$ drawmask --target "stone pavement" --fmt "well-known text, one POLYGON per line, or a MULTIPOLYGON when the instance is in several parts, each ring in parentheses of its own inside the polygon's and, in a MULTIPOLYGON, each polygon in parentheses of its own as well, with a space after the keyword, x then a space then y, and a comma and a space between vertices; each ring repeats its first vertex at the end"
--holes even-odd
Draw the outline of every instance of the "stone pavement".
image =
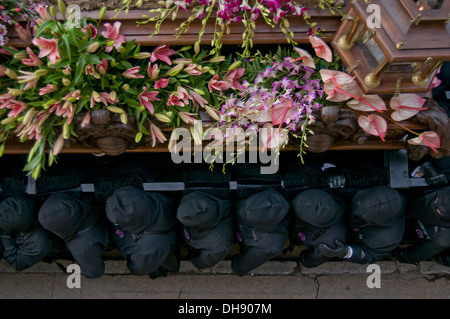
MULTIPOLYGON (((66 273, 55 264, 40 263, 22 272, 15 272, 3 259, 0 263, 0 299, 173 299, 180 303, 184 301, 218 299, 225 302, 229 299, 234 301, 250 299, 285 299, 443 299, 450 299, 450 267, 445 267, 434 262, 422 262, 418 265, 403 264, 392 261, 376 262, 380 270, 379 287, 368 288, 368 284, 378 282, 374 278, 374 271, 367 266, 345 262, 328 262, 316 268, 302 268, 296 261, 270 261, 256 269, 250 274, 240 277, 232 273, 229 260, 224 260, 208 270, 198 270, 188 261, 182 261, 180 271, 153 280, 146 276, 137 276, 130 273, 124 260, 106 260, 106 272, 102 277, 95 279, 87 279, 80 275, 80 288, 68 288, 67 284, 72 273, 66 273)), ((67 267, 70 261, 59 261, 67 267)))

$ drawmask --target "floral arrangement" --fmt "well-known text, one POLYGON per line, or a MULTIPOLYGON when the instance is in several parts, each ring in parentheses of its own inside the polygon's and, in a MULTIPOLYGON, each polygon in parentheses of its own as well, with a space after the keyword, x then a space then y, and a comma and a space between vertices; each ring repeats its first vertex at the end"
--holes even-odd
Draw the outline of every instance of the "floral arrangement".
MULTIPOLYGON (((425 100, 414 94, 396 94, 390 101, 390 113, 383 98, 375 95, 365 95, 352 76, 342 71, 339 58, 316 32, 309 33, 310 51, 294 45, 291 50, 279 50, 275 53, 245 55, 238 53, 227 57, 220 55, 219 46, 212 50, 202 50, 198 45, 173 48, 163 45, 145 50, 133 40, 127 42, 120 32, 121 22, 101 23, 106 9, 101 11, 98 20, 85 17, 75 23, 72 12, 67 12, 67 19, 57 20, 55 7, 48 8, 41 5, 36 10, 38 16, 34 34, 24 31, 21 37, 28 46, 23 51, 2 45, 2 60, 0 67, 0 157, 9 139, 32 142, 25 170, 37 180, 41 170, 55 162, 66 141, 78 137, 76 119, 81 118, 81 127, 89 126, 94 110, 105 110, 118 116, 124 125, 131 119, 138 126, 133 140, 138 143, 145 137, 150 137, 152 146, 168 142, 163 127, 173 128, 184 127, 189 128, 195 144, 202 144, 206 135, 214 129, 224 133, 215 146, 219 147, 232 142, 239 129, 259 134, 263 151, 269 149, 277 153, 292 139, 298 139, 300 157, 307 151, 309 137, 315 133, 308 126, 315 121, 317 111, 328 105, 350 108, 360 113, 358 124, 365 133, 385 139, 388 120, 398 124, 423 110, 425 100), (207 126, 198 125, 206 112, 211 120, 207 126)), ((426 146, 436 152, 440 146, 439 134, 432 131, 417 133, 404 128, 416 136, 407 143, 426 146)), ((199 1, 205 5, 245 3, 243 1, 229 2, 215 1, 210 3, 199 1)), ((66 18, 66 7, 61 0, 58 4, 62 16, 66 18)), ((183 1, 166 1, 166 5, 182 5, 183 1)), ((172 151, 171 138, 168 147, 172 151)))
POLYGON ((15 27, 22 28, 16 20, 18 18, 22 21, 27 21, 30 28, 34 27, 37 23, 38 16, 37 11, 38 6, 43 4, 38 0, 2 0, 0 3, 0 46, 4 45, 8 42, 7 31, 7 25, 14 25, 15 27))
MULTIPOLYGON (((190 16, 185 20, 181 22, 174 35, 178 37, 189 30, 191 23, 196 20, 200 20, 202 25, 198 39, 195 43, 196 52, 198 52, 208 21, 213 21, 214 27, 214 31, 213 38, 211 42, 212 50, 212 54, 220 51, 222 47, 222 39, 225 34, 229 34, 231 24, 239 23, 243 25, 244 29, 242 36, 243 57, 247 57, 250 55, 256 28, 256 20, 262 18, 266 24, 273 28, 278 26, 285 36, 288 43, 298 45, 294 40, 294 33, 290 30, 289 17, 294 18, 301 17, 311 28, 310 32, 317 35, 320 31, 316 24, 310 21, 310 17, 307 13, 307 8, 297 1, 285 0, 245 0, 241 1, 231 0, 200 0, 196 1, 188 0, 180 0, 176 1, 158 1, 159 8, 150 9, 151 16, 143 16, 148 19, 137 23, 139 24, 155 22, 155 30, 152 35, 159 34, 161 24, 167 19, 175 19, 180 11, 190 12, 190 16)), ((334 14, 334 10, 339 11, 340 6, 331 0, 318 0, 319 5, 322 9, 329 8, 334 14)), ((122 0, 123 7, 116 11, 128 10, 131 4, 139 7, 145 2, 150 2, 150 0, 122 0)))
MULTIPOLYGON (((129 116, 134 117, 139 129, 135 137, 136 144, 146 135, 152 137, 153 145, 167 141, 160 124, 173 127, 194 125, 199 118, 200 109, 213 114, 214 94, 208 93, 208 84, 219 76, 233 82, 233 76, 227 76, 232 61, 222 56, 211 57, 205 52, 191 55, 189 46, 177 50, 161 45, 148 52, 144 52, 132 41, 126 43, 124 36, 120 34, 120 22, 101 24, 102 12, 98 21, 84 17, 77 26, 68 20, 59 21, 43 5, 37 8, 39 16, 37 34, 29 41, 31 45, 24 50, 3 47, 6 53, 6 62, 0 64, 0 141, 3 150, 8 138, 16 137, 21 141, 35 141, 28 155, 28 163, 24 169, 37 178, 41 169, 52 164, 64 145, 64 141, 77 135, 74 122, 76 116, 83 115, 82 126, 89 124, 92 111, 102 108, 119 115, 122 122, 127 123, 129 116), (46 148, 51 150, 46 158, 46 148)), ((65 7, 61 4, 60 9, 65 17, 65 7)))

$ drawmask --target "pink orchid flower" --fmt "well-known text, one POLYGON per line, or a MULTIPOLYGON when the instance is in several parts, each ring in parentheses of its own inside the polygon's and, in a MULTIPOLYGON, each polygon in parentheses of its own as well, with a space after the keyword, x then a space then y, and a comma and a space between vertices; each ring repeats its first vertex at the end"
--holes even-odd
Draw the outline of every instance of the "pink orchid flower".
POLYGON ((383 142, 385 141, 385 137, 387 130, 387 123, 385 119, 379 115, 375 114, 373 114, 366 116, 361 114, 358 118, 358 123, 361 128, 367 133, 371 135, 378 136, 380 137, 383 142))
POLYGON ((147 69, 147 73, 151 81, 152 80, 156 80, 158 78, 160 71, 157 64, 156 64, 152 66, 151 62, 149 62, 147 69))
POLYGON ((242 76, 244 75, 245 69, 246 68, 237 68, 233 70, 227 72, 223 78, 224 81, 229 83, 230 87, 238 90, 242 90, 243 88, 239 81, 242 76))
POLYGON ((213 89, 220 91, 220 95, 224 94, 223 93, 222 91, 230 88, 230 83, 226 81, 224 81, 218 80, 219 76, 218 74, 215 74, 211 80, 209 82, 208 87, 211 94, 213 91, 213 89))
POLYGON ((294 60, 294 62, 301 60, 303 64, 311 68, 315 69, 316 67, 313 57, 306 51, 297 47, 294 47, 295 50, 299 53, 300 57, 294 60))
POLYGON ((32 41, 36 46, 40 47, 39 58, 45 57, 48 56, 52 64, 55 64, 57 59, 58 59, 62 58, 58 50, 58 39, 47 39, 43 38, 39 37, 41 38, 36 38, 32 41))
POLYGON ((362 94, 362 92, 354 77, 351 76, 344 72, 324 69, 319 70, 324 85, 324 90, 327 95, 327 100, 334 102, 341 102, 346 101, 352 98, 358 99, 362 94))
POLYGON ((159 101, 161 100, 155 96, 159 94, 159 91, 148 91, 147 93, 147 87, 144 86, 143 88, 143 92, 139 94, 139 96, 138 97, 141 104, 142 105, 146 107, 151 114, 155 113, 154 112, 154 107, 152 103, 152 101, 159 101))
POLYGON ((177 94, 180 99, 181 100, 185 103, 183 104, 189 104, 189 100, 191 100, 191 98, 187 90, 181 86, 178 86, 177 90, 177 94))
POLYGON ((169 83, 170 79, 168 78, 162 78, 158 80, 156 80, 154 85, 154 89, 158 89, 167 87, 169 83))
POLYGON ((39 57, 35 55, 29 47, 26 48, 26 49, 28 53, 29 57, 28 59, 22 59, 21 62, 26 65, 29 66, 36 66, 43 65, 43 63, 39 58, 39 57))
POLYGON ((172 49, 171 49, 166 45, 161 45, 154 49, 152 53, 151 52, 150 62, 154 62, 159 59, 165 62, 169 65, 172 65, 172 62, 169 57, 174 54, 176 53, 176 51, 172 49))
POLYGON ((369 111, 376 111, 381 113, 385 110, 387 110, 386 105, 383 99, 377 95, 361 95, 361 96, 352 100, 347 102, 347 106, 355 110, 371 112, 369 111))
POLYGON ((312 47, 315 51, 317 56, 323 59, 328 62, 332 62, 333 58, 333 54, 331 50, 327 44, 320 38, 316 36, 310 34, 308 38, 312 46, 312 47))
POLYGON ((58 88, 58 86, 53 84, 48 84, 48 85, 42 88, 40 88, 39 93, 39 95, 43 95, 56 91, 58 88))
POLYGON ((107 52, 111 52, 114 46, 118 52, 123 43, 125 42, 125 36, 119 34, 119 31, 121 24, 120 22, 116 21, 112 27, 109 23, 105 23, 104 25, 107 29, 107 31, 102 32, 102 35, 106 38, 110 40, 114 41, 114 45, 106 47, 105 51, 107 52))
POLYGON ((396 110, 391 114, 391 118, 396 121, 400 121, 405 120, 414 116, 419 112, 427 109, 422 107, 426 101, 425 99, 416 94, 401 94, 398 96, 394 96, 390 101, 390 105, 391 109, 396 110))
POLYGON ((129 69, 122 73, 122 77, 123 76, 130 79, 140 78, 144 78, 144 76, 139 74, 138 73, 140 68, 141 67, 137 66, 129 69))
POLYGON ((156 144, 157 139, 160 143, 164 143, 167 139, 164 135, 160 128, 152 123, 150 125, 150 129, 152 140, 152 146, 153 148, 156 144))
POLYGON ((410 144, 415 145, 429 146, 435 153, 438 153, 437 149, 440 148, 440 139, 439 135, 435 132, 431 131, 428 131, 420 133, 418 137, 411 139, 410 138, 407 142, 410 144))

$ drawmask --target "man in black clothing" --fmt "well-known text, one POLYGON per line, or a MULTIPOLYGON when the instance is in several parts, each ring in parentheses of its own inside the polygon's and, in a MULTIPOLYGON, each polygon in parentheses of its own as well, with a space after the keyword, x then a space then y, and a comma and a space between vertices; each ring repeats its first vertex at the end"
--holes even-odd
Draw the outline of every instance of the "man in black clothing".
POLYGON ((333 195, 328 191, 317 189, 312 189, 304 191, 297 195, 291 203, 294 213, 293 233, 291 239, 294 244, 306 245, 307 249, 302 251, 300 255, 300 263, 306 267, 315 267, 321 265, 332 258, 323 256, 317 247, 320 244, 325 244, 331 247, 335 247, 335 239, 345 243, 347 230, 344 218, 345 204, 343 200, 333 195))
POLYGON ((52 194, 48 197, 40 208, 38 218, 42 226, 62 239, 65 243, 72 256, 79 265, 83 274, 87 278, 97 278, 103 275, 105 270, 105 266, 102 256, 103 252, 108 246, 108 237, 107 226, 103 204, 96 201, 93 195, 89 194, 79 194, 79 192, 57 192, 52 194))
POLYGON ((62 242, 55 236, 41 226, 38 222, 37 216, 39 208, 39 201, 24 194, 16 194, 4 199, 0 204, 0 234, 1 243, 4 249, 3 254, 4 259, 17 271, 21 271, 26 269, 45 259, 49 261, 63 248, 62 242))
POLYGON ((176 216, 176 208, 173 202, 162 194, 154 192, 147 192, 134 186, 123 186, 115 191, 106 201, 106 216, 113 225, 112 236, 114 242, 120 250, 123 256, 127 261, 127 266, 134 275, 148 275, 153 279, 167 275, 167 272, 175 272, 179 270, 179 258, 177 250, 177 240, 175 228, 176 216))
POLYGON ((405 215, 406 201, 404 196, 396 190, 387 186, 377 186, 371 188, 360 190, 352 197, 348 225, 352 230, 351 239, 346 243, 336 240, 335 243, 336 247, 331 247, 326 244, 319 244, 318 249, 324 256, 341 258, 356 263, 363 264, 370 263, 381 260, 387 256, 398 246, 402 239, 405 228, 405 215))
POLYGON ((448 251, 445 250, 450 248, 450 186, 441 186, 443 187, 430 189, 424 192, 423 196, 412 196, 408 203, 408 213, 416 223, 408 223, 414 230, 417 235, 417 241, 405 248, 398 248, 393 252, 392 257, 401 262, 415 264, 421 261, 425 261, 431 258, 436 258, 440 262, 444 264, 448 263, 449 259, 448 251))
POLYGON ((261 265, 277 256, 283 249, 288 239, 288 228, 290 221, 290 216, 288 213, 290 207, 289 203, 280 192, 273 189, 268 189, 251 195, 247 198, 238 200, 237 207, 238 240, 241 244, 241 248, 240 252, 232 257, 232 270, 239 276, 243 276, 261 265))

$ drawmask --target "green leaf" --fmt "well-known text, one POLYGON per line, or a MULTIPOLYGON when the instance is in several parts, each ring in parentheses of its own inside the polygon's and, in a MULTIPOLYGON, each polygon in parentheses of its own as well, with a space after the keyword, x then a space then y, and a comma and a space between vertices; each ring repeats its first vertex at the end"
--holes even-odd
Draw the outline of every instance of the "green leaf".
POLYGON ((76 85, 80 79, 84 71, 84 68, 86 64, 86 57, 85 55, 81 55, 78 61, 75 77, 73 81, 73 85, 76 85))
POLYGON ((39 29, 35 36, 35 38, 39 37, 41 34, 47 30, 47 28, 51 28, 55 26, 56 25, 56 21, 52 19, 50 20, 49 20, 40 25, 39 29))
POLYGON ((97 55, 90 54, 86 56, 86 64, 101 64, 101 60, 100 59, 97 55))

